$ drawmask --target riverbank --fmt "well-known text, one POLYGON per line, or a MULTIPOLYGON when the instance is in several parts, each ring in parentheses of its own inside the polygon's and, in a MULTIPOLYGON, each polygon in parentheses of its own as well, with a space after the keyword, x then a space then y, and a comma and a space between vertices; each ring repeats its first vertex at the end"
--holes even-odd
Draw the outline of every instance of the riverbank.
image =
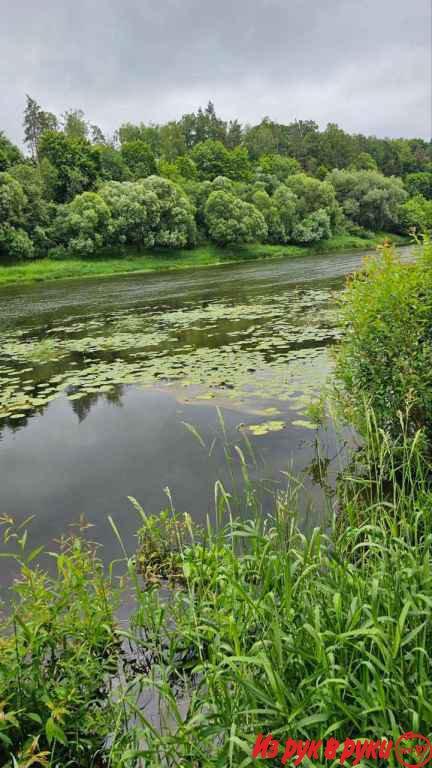
POLYGON ((272 258, 293 258, 321 253, 336 253, 341 251, 374 248, 386 239, 390 239, 397 245, 408 244, 412 238, 386 233, 377 233, 374 237, 368 239, 346 234, 338 235, 332 238, 310 246, 258 244, 221 248, 209 243, 199 246, 192 250, 186 249, 163 249, 156 251, 129 251, 123 256, 110 255, 91 259, 72 259, 58 260, 44 259, 23 263, 0 266, 0 286, 65 279, 165 271, 196 268, 272 258))
MULTIPOLYGON (((113 766, 120 768, 156 768, 172 766, 251 766, 254 759, 294 757, 308 766, 307 747, 317 766, 327 758, 352 766, 354 753, 366 768, 375 766, 378 752, 394 767, 403 750, 421 747, 431 732, 432 664, 432 537, 430 358, 432 274, 432 248, 426 243, 414 265, 405 264, 391 249, 350 280, 339 310, 344 333, 336 356, 337 412, 359 428, 363 444, 345 468, 340 463, 335 492, 327 482, 330 470, 315 433, 313 470, 327 491, 316 522, 299 512, 307 490, 289 462, 289 480, 283 492, 272 486, 265 465, 257 464, 251 441, 242 442, 236 418, 236 439, 232 442, 220 414, 223 452, 212 427, 211 443, 191 421, 182 421, 207 463, 216 455, 220 474, 214 485, 214 511, 199 492, 203 519, 174 509, 177 477, 197 487, 203 472, 189 445, 184 453, 191 474, 186 476, 163 448, 161 455, 175 495, 166 489, 170 507, 153 515, 150 483, 156 467, 145 450, 133 447, 133 422, 142 436, 148 433, 144 419, 149 411, 159 423, 154 401, 135 416, 107 431, 107 411, 103 414, 104 440, 114 457, 112 497, 115 511, 110 516, 97 471, 107 461, 95 439, 95 420, 87 433, 88 457, 72 443, 74 430, 63 427, 58 410, 46 440, 32 438, 30 462, 22 450, 15 461, 2 434, 11 467, 18 466, 19 486, 29 486, 31 501, 19 497, 19 510, 30 510, 36 520, 14 521, 10 503, 2 503, 8 514, 0 519, 1 557, 11 557, 7 570, 7 610, 0 611, 0 765, 113 766), (107 548, 92 524, 91 540, 86 539, 87 517, 83 512, 78 531, 65 523, 60 537, 49 520, 47 543, 36 540, 47 516, 48 493, 41 474, 40 456, 49 442, 58 455, 67 443, 80 458, 80 490, 85 486, 87 466, 97 493, 95 504, 108 516, 114 542, 110 566, 103 566, 107 548), (132 547, 128 543, 128 515, 119 502, 123 475, 120 456, 132 463, 136 456, 140 480, 129 484, 145 493, 145 510, 129 495, 134 510, 132 547), (274 493, 266 512, 257 480, 274 493), (38 488, 43 488, 44 515, 37 515, 38 488), (234 467, 240 469, 241 481, 235 482, 234 467)), ((73 353, 73 399, 80 384, 77 364, 81 354, 87 371, 97 372, 87 394, 107 389, 95 354, 110 330, 100 312, 78 317, 85 343, 75 347, 77 336, 62 320, 59 337, 50 339, 57 360, 68 350, 73 353)), ((130 306, 130 318, 120 316, 122 349, 133 350, 133 370, 142 348, 160 365, 156 320, 148 316, 152 337, 140 340, 139 302, 130 306)), ((59 487, 56 521, 71 502, 76 520, 76 498, 82 511, 84 495, 73 492, 71 453, 64 472, 51 461, 48 466, 59 487), (57 480, 68 476, 67 488, 57 480)), ((209 313, 210 334, 202 327, 194 300, 189 317, 180 301, 175 307, 198 359, 197 326, 208 338, 217 336, 217 317, 226 318, 228 302, 219 313, 209 313)), ((322 311, 303 289, 298 292, 306 301, 293 316, 306 329, 322 311)), ((276 342, 287 338, 289 329, 280 324, 294 302, 287 297, 286 309, 269 319, 276 342)), ((258 344, 246 340, 248 387, 253 373, 252 349, 263 345, 263 313, 259 313, 258 344)), ((28 330, 17 343, 7 345, 6 354, 19 352, 35 338, 28 330)), ((268 289, 273 305, 281 282, 273 279, 268 289)), ((164 415, 164 430, 171 444, 178 441, 164 415)), ((118 356, 110 343, 108 353, 119 377, 118 356)), ((288 393, 292 376, 284 368, 283 395, 288 393)), ((234 337, 235 351, 230 364, 239 356, 239 337, 234 337)), ((32 368, 21 358, 28 383, 32 368)), ((163 323, 173 330, 165 304, 163 323)), ((319 421, 330 409, 313 410, 319 421)), ((89 411, 76 410, 81 424, 89 411)), ((286 436, 280 450, 288 456, 286 436)), ((244 342, 244 322, 237 328, 244 342)), ((254 306, 248 284, 249 306, 254 306)))

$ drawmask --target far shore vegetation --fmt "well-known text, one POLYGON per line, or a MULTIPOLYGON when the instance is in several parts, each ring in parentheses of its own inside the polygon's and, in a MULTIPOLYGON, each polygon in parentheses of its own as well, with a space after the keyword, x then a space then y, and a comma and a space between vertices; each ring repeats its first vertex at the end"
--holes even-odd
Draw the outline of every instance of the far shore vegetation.
POLYGON ((320 253, 337 253, 342 251, 372 249, 386 241, 398 245, 406 245, 412 241, 412 237, 388 233, 376 233, 371 237, 362 237, 346 234, 339 234, 311 245, 279 245, 259 243, 234 246, 222 248, 214 244, 208 243, 197 246, 193 249, 164 249, 140 251, 129 247, 120 255, 114 251, 106 252, 92 258, 84 258, 72 257, 59 260, 44 258, 4 265, 0 265, 0 286, 22 283, 44 282, 53 280, 120 275, 124 274, 158 272, 191 268, 207 267, 265 259, 290 258, 309 256, 320 253))
POLYGON ((110 137, 97 126, 88 122, 81 110, 69 110, 60 117, 46 111, 28 95, 23 120, 26 155, 0 129, 0 284, 17 281, 206 265, 272 255, 287 255, 376 245, 378 233, 387 232, 397 239, 414 231, 426 233, 432 229, 432 146, 421 138, 387 139, 348 133, 332 122, 322 131, 314 121, 296 121, 285 126, 265 118, 256 126, 242 126, 238 120, 223 121, 210 101, 206 107, 163 125, 125 123, 110 137))

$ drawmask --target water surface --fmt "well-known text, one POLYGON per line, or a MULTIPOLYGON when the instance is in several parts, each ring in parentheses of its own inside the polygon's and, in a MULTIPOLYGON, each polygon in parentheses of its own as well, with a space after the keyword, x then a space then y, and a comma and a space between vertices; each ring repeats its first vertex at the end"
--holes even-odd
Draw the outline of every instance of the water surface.
POLYGON ((47 543, 68 530, 69 524, 85 518, 93 523, 92 535, 104 544, 107 559, 119 554, 106 516, 113 515, 129 548, 133 550, 137 519, 126 497, 135 496, 149 513, 156 512, 168 504, 166 488, 170 489, 175 506, 201 522, 214 510, 214 481, 219 477, 230 487, 225 445, 239 445, 249 461, 251 474, 267 489, 286 488, 289 474, 305 473, 309 493, 302 506, 305 526, 318 522, 323 516, 322 492, 316 481, 323 467, 329 471, 326 481, 331 485, 344 459, 344 437, 336 435, 331 424, 315 432, 307 408, 331 373, 331 347, 338 338, 336 299, 346 276, 358 267, 364 254, 357 252, 244 264, 161 274, 77 280, 7 288, 0 291, 0 513, 19 520, 33 513, 32 544, 47 543))

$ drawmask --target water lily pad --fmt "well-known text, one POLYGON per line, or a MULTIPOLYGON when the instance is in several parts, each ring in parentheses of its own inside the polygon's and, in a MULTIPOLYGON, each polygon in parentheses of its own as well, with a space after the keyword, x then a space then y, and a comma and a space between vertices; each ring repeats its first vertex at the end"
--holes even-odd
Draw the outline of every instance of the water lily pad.
POLYGON ((297 419, 292 422, 293 425, 301 428, 314 430, 316 429, 316 425, 309 421, 300 419, 297 419))

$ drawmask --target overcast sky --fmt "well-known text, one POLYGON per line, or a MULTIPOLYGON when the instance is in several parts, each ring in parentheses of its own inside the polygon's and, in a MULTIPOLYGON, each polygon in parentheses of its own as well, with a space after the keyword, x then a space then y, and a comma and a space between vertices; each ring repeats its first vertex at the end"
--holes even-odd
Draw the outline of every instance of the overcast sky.
POLYGON ((431 0, 38 0, 0 0, 0 128, 16 141, 22 140, 22 114, 26 92, 47 109, 59 114, 68 108, 83 108, 88 119, 110 132, 125 121, 161 122, 174 119, 212 99, 218 113, 225 118, 237 117, 243 122, 258 122, 265 114, 282 123, 298 119, 314 119, 322 126, 332 120, 347 130, 382 136, 431 136, 431 0))

